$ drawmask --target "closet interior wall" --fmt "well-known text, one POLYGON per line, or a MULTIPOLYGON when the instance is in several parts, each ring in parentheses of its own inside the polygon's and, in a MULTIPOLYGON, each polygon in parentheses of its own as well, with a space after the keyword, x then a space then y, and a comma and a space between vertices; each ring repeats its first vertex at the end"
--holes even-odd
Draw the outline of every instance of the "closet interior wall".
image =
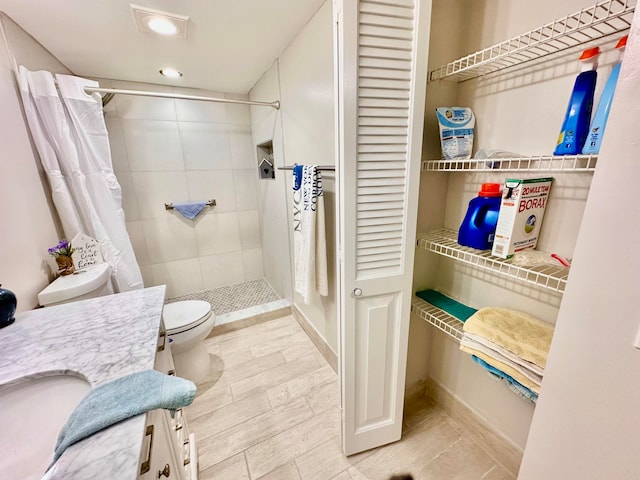
MULTIPOLYGON (((500 149, 524 155, 550 155, 554 149, 574 80, 580 69, 578 55, 593 42, 536 62, 458 83, 446 79, 427 84, 423 160, 442 158, 434 109, 440 106, 471 107, 476 117, 475 153, 479 148, 500 149)), ((554 180, 537 248, 571 258, 576 241, 592 177, 591 173, 548 173, 526 172, 464 173, 422 172, 417 232, 426 232, 439 228, 458 229, 471 199, 476 196, 482 182, 504 183, 505 178, 530 178, 552 176, 554 180)), ((503 383, 495 381, 465 353, 459 351, 457 342, 432 327, 421 325, 422 320, 413 315, 407 385, 428 379, 455 396, 520 450, 524 449, 534 407, 512 393, 503 383)), ((490 46, 594 4, 592 0, 513 2, 506 0, 467 0, 456 2, 434 0, 429 71, 462 56, 490 46)), ((554 325, 563 295, 476 269, 418 248, 415 257, 414 292, 427 288, 439 290, 472 307, 498 306, 524 311, 554 325)), ((616 57, 612 51, 618 36, 599 43, 602 52, 598 73, 597 100, 616 57)))

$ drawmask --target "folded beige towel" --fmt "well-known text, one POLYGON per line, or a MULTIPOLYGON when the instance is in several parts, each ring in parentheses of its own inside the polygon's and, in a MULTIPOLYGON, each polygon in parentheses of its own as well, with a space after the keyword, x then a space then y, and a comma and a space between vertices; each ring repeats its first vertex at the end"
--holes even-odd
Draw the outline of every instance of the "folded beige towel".
POLYGON ((464 323, 463 331, 481 336, 518 356, 543 368, 546 366, 547 358, 554 330, 553 326, 525 313, 505 308, 486 307, 479 310, 464 323))

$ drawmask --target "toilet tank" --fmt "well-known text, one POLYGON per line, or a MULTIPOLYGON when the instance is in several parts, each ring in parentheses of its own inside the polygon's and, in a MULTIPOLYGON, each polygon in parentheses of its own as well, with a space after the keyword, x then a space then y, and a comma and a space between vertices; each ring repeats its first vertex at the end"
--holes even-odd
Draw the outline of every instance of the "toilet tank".
POLYGON ((111 271, 109 263, 102 263, 77 271, 73 274, 59 277, 38 294, 38 298, 39 304, 46 307, 96 297, 112 294, 114 293, 111 281, 111 271))

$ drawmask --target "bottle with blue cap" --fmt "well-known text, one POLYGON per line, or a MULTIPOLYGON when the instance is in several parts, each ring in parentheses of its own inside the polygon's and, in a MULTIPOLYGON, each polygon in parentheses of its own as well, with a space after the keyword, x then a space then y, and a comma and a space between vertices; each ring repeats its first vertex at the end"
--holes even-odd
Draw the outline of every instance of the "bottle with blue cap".
POLYGON ((483 183, 477 197, 473 198, 469 203, 468 209, 464 219, 460 227, 458 235, 458 243, 461 245, 483 250, 487 250, 491 249, 493 245, 501 202, 501 185, 497 183, 483 183))
POLYGON ((615 48, 618 50, 620 55, 619 60, 614 66, 608 78, 601 96, 582 151, 583 154, 598 154, 608 118, 618 79, 624 52, 627 41, 627 36, 623 36, 617 44, 615 48))
POLYGON ((584 50, 580 58, 582 65, 582 71, 576 78, 555 150, 553 155, 575 155, 581 153, 585 141, 588 135, 597 76, 597 60, 600 53, 599 47, 595 47, 584 50))

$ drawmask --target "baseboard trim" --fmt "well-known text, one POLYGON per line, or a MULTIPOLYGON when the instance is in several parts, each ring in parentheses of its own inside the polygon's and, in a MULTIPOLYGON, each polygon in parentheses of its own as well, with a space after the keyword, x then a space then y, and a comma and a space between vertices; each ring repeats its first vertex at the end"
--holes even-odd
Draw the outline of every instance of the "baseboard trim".
POLYGON ((233 331, 238 330, 262 323, 287 315, 291 314, 291 306, 284 306, 267 312, 257 314, 249 317, 214 326, 207 338, 233 331))
POLYGON ((441 385, 432 379, 426 381, 424 394, 431 399, 439 406, 475 441, 497 462, 505 468, 508 472, 517 477, 523 454, 522 449, 494 429, 490 424, 480 417, 459 399, 441 385))
POLYGON ((338 360, 336 354, 325 341, 302 312, 295 305, 291 305, 291 309, 293 316, 314 344, 331 367, 337 374, 338 368, 338 360))

